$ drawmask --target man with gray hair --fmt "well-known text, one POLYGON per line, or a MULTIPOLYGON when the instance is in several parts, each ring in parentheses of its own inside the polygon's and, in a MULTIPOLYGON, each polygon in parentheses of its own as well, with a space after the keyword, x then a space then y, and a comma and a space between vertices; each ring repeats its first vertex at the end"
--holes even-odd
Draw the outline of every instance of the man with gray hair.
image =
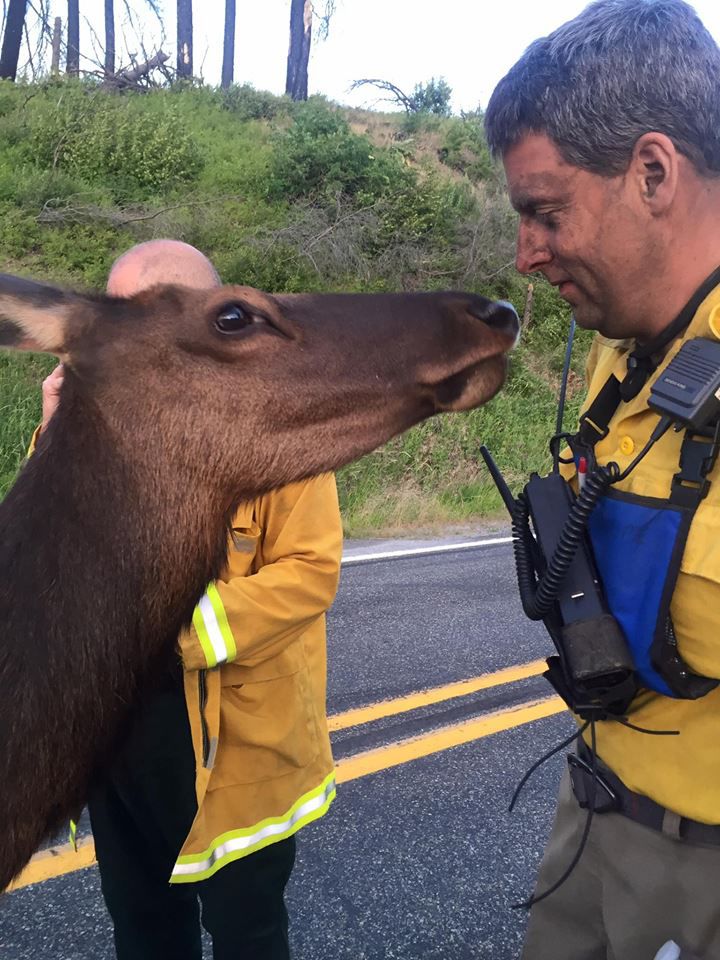
MULTIPOLYGON (((624 471, 644 449, 659 421, 648 405, 649 389, 686 340, 720 338, 720 51, 691 6, 681 0, 596 0, 572 21, 532 44, 495 90, 485 115, 489 147, 503 159, 511 201, 520 216, 516 265, 523 274, 541 273, 569 304, 581 326, 598 331, 588 359, 589 394, 581 429, 599 465, 614 461, 624 471)), ((626 715, 632 725, 607 719, 595 724, 596 740, 586 735, 561 787, 556 820, 539 876, 523 955, 528 960, 649 960, 670 939, 699 957, 720 958, 720 759, 720 471, 714 466, 718 437, 668 432, 599 505, 604 519, 589 528, 596 555, 612 558, 601 570, 613 614, 622 622, 641 686, 626 715), (689 524, 675 544, 653 539, 636 519, 644 509, 665 521, 682 512, 689 524), (685 483, 689 459, 680 462, 693 442, 709 453, 698 465, 698 483, 685 483), (558 886, 584 839, 589 804, 595 812, 579 863, 558 886), (647 588, 655 584, 662 599, 652 608, 647 588), (623 594, 624 614, 616 607, 610 586, 623 594), (669 661, 683 666, 671 677, 669 661)))

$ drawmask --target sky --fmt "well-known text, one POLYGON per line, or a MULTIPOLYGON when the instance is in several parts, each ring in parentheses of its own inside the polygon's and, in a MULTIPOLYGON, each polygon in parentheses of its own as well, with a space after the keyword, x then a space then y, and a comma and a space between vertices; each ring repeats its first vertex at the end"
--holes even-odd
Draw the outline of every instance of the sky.
MULTIPOLYGON (((533 39, 546 34, 582 10, 586 0, 338 0, 327 40, 314 44, 309 72, 311 93, 321 93, 338 102, 361 106, 380 106, 377 92, 367 89, 350 92, 352 81, 366 77, 387 79, 409 93, 416 83, 443 76, 452 87, 455 112, 485 106, 495 85, 533 39)), ((290 0, 237 0, 235 80, 277 93, 284 92, 290 0)), ((209 84, 218 84, 220 78, 224 0, 194 0, 195 70, 209 84)), ((720 0, 698 0, 693 4, 715 38, 720 42, 720 0)), ((160 0, 165 24, 164 50, 175 58, 175 2, 160 0)), ((81 10, 102 37, 103 0, 80 0, 81 10)), ((152 52, 162 39, 156 20, 146 14, 143 29, 144 47, 152 52)), ((64 16, 66 7, 62 0, 51 0, 51 14, 64 16)), ((139 43, 126 30, 126 38, 131 52, 141 53, 139 43)), ((90 30, 84 24, 80 47, 89 50, 90 30)), ((128 63, 127 51, 117 39, 119 63, 128 63)), ((146 0, 127 0, 135 11, 147 9, 146 0)), ((122 3, 116 0, 116 9, 120 18, 122 3)))

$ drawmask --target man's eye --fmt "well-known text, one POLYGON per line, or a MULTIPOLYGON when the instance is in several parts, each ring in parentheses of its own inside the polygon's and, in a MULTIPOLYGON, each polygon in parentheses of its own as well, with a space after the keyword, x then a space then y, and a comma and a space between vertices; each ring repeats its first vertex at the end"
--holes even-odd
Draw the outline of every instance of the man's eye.
POLYGON ((557 227, 557 220, 555 212, 539 212, 535 214, 537 222, 550 229, 553 229, 557 227))

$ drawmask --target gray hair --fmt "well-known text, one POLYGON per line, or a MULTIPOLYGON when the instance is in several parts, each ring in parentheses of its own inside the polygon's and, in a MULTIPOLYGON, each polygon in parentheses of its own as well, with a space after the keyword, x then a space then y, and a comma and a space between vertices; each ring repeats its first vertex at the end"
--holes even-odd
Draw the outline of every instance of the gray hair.
POLYGON ((485 124, 489 146, 495 155, 503 154, 528 132, 543 133, 553 140, 565 161, 600 175, 615 176, 627 170, 635 143, 645 133, 654 131, 666 134, 702 175, 720 174, 720 50, 692 7, 681 0, 596 0, 574 19, 547 36, 534 42, 496 87, 486 111, 485 124))

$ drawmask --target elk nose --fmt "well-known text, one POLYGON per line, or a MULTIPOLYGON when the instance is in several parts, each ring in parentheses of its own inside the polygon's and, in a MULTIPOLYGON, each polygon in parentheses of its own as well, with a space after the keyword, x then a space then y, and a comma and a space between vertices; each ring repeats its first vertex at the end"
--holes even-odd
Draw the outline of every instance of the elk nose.
POLYGON ((519 316, 513 305, 507 301, 484 301, 484 303, 473 306, 470 311, 488 326, 512 338, 517 342, 519 338, 520 328, 519 316))

